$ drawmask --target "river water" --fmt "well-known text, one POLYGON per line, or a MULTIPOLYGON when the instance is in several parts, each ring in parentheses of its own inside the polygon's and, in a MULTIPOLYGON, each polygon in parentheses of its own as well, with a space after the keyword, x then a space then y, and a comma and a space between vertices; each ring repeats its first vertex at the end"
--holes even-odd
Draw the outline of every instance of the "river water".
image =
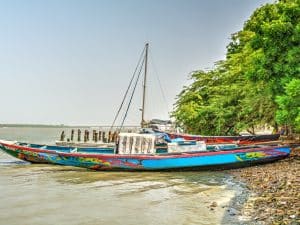
MULTIPOLYGON (((236 216, 229 215, 228 208, 242 192, 242 188, 233 182, 230 176, 222 172, 205 172, 201 171, 187 172, 98 172, 80 168, 51 165, 31 164, 15 159, 0 151, 0 224, 16 225, 61 224, 89 225, 102 224, 118 224, 122 225, 143 224, 155 225, 162 224, 170 224, 174 225, 189 224, 209 225, 218 224, 243 224, 237 220, 236 216)), ((0 129, 0 139, 25 141, 29 142, 53 144, 63 128, 26 128, 9 127, 0 129)))

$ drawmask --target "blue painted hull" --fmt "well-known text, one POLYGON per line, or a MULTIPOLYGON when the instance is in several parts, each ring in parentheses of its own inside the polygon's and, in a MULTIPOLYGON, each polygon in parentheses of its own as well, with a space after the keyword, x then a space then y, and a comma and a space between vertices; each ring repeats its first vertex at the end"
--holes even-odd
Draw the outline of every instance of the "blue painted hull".
POLYGON ((75 166, 98 170, 163 170, 186 169, 216 168, 220 168, 236 166, 243 166, 273 161, 286 157, 290 154, 290 147, 270 147, 250 148, 212 152, 191 152, 155 155, 129 155, 107 154, 94 154, 62 152, 53 151, 14 145, 2 145, 3 150, 14 156, 19 155, 24 158, 34 158, 43 162, 69 166, 75 166))
POLYGON ((198 155, 190 155, 171 157, 149 157, 143 158, 139 156, 131 156, 127 157, 123 156, 116 157, 90 156, 86 156, 62 154, 54 154, 50 155, 46 153, 41 153, 41 157, 53 163, 64 165, 68 165, 103 170, 115 169, 120 170, 124 169, 129 170, 158 170, 183 169, 205 167, 219 167, 232 166, 236 164, 242 165, 260 163, 276 160, 288 156, 290 149, 288 148, 278 148, 275 150, 259 150, 244 152, 227 154, 226 152, 222 154, 206 155, 202 154, 198 155))

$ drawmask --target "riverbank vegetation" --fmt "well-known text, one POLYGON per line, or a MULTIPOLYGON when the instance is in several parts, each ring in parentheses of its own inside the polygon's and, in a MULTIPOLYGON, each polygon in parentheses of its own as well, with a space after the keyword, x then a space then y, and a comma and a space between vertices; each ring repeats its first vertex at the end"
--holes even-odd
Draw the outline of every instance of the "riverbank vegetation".
POLYGON ((186 132, 197 133, 205 135, 234 135, 245 129, 254 134, 254 129, 263 125, 272 126, 277 132, 280 127, 290 133, 300 133, 300 0, 281 0, 274 3, 264 5, 254 11, 250 18, 246 21, 242 30, 232 35, 231 41, 227 47, 226 59, 216 63, 214 68, 208 71, 200 70, 191 73, 192 83, 184 88, 178 96, 172 115, 180 126, 184 128, 186 132))

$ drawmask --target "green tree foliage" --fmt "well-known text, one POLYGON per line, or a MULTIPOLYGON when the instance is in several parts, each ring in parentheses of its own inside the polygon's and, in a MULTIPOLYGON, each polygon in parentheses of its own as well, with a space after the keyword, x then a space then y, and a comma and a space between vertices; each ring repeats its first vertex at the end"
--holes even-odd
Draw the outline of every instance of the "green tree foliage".
POLYGON ((284 0, 271 4, 267 4, 256 10, 244 25, 244 29, 232 35, 231 41, 227 48, 226 60, 216 64, 215 68, 209 71, 195 71, 191 76, 193 83, 183 89, 179 95, 172 114, 175 118, 178 124, 184 127, 189 132, 211 135, 230 134, 235 134, 244 129, 252 130, 259 125, 269 124, 276 128, 278 124, 283 125, 287 123, 291 126, 297 127, 299 108, 299 101, 290 104, 295 95, 287 91, 292 85, 295 90, 300 90, 299 84, 293 80, 300 78, 300 7, 299 0, 284 0), (286 104, 284 99, 291 99, 286 104))
POLYGON ((235 105, 236 98, 234 97, 234 93, 227 95, 233 97, 227 97, 223 94, 227 91, 231 91, 234 89, 229 89, 228 84, 224 79, 224 68, 219 64, 218 69, 207 72, 203 71, 197 71, 192 73, 191 77, 194 82, 189 86, 184 88, 182 92, 181 92, 177 101, 177 109, 173 112, 173 116, 176 117, 177 121, 186 131, 210 135, 215 130, 214 134, 227 133, 233 133, 233 129, 235 121, 236 109, 233 105, 235 105))
POLYGON ((279 96, 276 97, 276 101, 278 104, 279 108, 276 113, 276 118, 279 123, 287 125, 288 127, 292 127, 294 128, 296 132, 300 132, 300 79, 293 79, 288 83, 286 84, 285 88, 285 92, 283 95, 279 96))

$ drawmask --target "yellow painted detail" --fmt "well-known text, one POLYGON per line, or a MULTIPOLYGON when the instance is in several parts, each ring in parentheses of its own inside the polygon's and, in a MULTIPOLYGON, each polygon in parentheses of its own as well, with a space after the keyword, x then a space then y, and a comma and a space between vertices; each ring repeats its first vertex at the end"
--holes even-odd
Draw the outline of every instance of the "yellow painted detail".
POLYGON ((235 156, 238 161, 243 161, 243 159, 236 155, 237 156, 235 156))
POLYGON ((266 154, 262 152, 249 152, 251 153, 246 153, 246 157, 249 158, 261 158, 266 156, 266 154))

